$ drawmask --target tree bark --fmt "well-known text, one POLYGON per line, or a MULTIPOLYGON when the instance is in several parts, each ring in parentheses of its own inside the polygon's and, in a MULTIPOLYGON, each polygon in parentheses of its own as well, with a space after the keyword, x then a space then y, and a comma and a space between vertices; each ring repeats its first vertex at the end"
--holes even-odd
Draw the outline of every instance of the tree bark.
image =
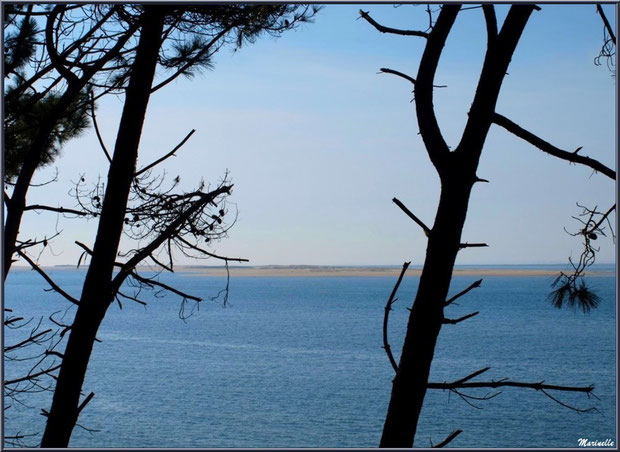
POLYGON ((141 22, 141 33, 129 83, 127 90, 113 157, 108 174, 108 180, 91 262, 85 280, 79 306, 70 332, 41 445, 43 447, 67 447, 79 414, 79 399, 97 331, 113 298, 111 282, 113 269, 123 228, 130 187, 135 173, 139 144, 162 38, 164 15, 162 7, 155 5, 144 6, 141 22))
MULTIPOLYGON (((432 95, 434 74, 444 45, 461 5, 444 5, 427 42, 421 61, 415 85, 416 112, 421 134, 430 158, 441 178, 441 194, 433 227, 430 231, 424 264, 417 293, 411 311, 398 369, 394 380, 380 447, 409 448, 413 446, 418 421, 422 408, 437 339, 444 319, 443 313, 456 257, 461 245, 461 236, 466 217, 471 190, 477 179, 476 172, 480 155, 491 123, 502 82, 516 46, 534 5, 512 6, 499 33, 490 28, 487 50, 476 93, 460 143, 454 151, 450 152, 442 136, 434 114, 432 95)), ((487 20, 487 26, 493 25, 493 20, 487 20)))

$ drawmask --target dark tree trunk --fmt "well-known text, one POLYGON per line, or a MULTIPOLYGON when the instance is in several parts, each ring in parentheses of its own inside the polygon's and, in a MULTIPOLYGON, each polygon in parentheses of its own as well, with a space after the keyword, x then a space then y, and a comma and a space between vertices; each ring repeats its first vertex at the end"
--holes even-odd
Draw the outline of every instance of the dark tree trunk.
POLYGON ((146 6, 142 17, 141 34, 129 84, 127 90, 113 157, 108 175, 108 181, 91 261, 84 284, 79 306, 70 332, 41 446, 46 447, 67 447, 79 414, 79 399, 89 360, 98 329, 113 298, 111 283, 113 269, 123 228, 130 187, 134 176, 138 153, 138 148, 161 43, 164 20, 163 9, 158 6, 146 6))
POLYGON ((448 294, 452 272, 459 246, 473 180, 473 178, 443 185, 435 223, 430 233, 426 256, 417 294, 411 311, 406 335, 396 376, 393 381, 392 394, 381 440, 380 447, 412 447, 418 420, 426 392, 428 379, 436 343, 443 321, 443 306, 448 294))
POLYGON ((409 448, 413 446, 418 421, 425 396, 436 343, 443 321, 443 308, 447 297, 456 256, 461 246, 461 234, 465 222, 471 190, 477 179, 476 172, 481 152, 488 132, 503 79, 521 34, 533 9, 534 5, 512 6, 498 34, 494 11, 485 10, 489 42, 477 89, 461 141, 454 151, 450 152, 442 136, 435 118, 432 99, 433 79, 444 44, 459 11, 461 5, 444 5, 431 33, 421 60, 415 87, 416 111, 421 134, 430 158, 439 173, 441 181, 441 195, 434 223, 429 236, 425 260, 418 289, 411 312, 398 368, 394 381, 380 447, 409 448))
POLYGON ((3 278, 6 279, 13 261, 19 229, 26 204, 26 195, 34 174, 48 145, 49 139, 58 117, 59 119, 79 94, 85 83, 71 83, 55 107, 48 115, 46 119, 42 124, 30 148, 22 166, 9 202, 7 204, 7 214, 4 229, 3 249, 4 257, 3 278))

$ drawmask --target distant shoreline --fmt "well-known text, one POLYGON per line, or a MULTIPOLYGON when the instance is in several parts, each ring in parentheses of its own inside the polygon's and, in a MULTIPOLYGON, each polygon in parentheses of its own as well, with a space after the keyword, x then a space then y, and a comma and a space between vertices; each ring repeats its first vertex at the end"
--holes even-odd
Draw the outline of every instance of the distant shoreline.
MULTIPOLYGON (((235 277, 376 277, 386 276, 397 277, 403 267, 355 267, 337 266, 331 267, 325 266, 257 266, 255 267, 230 267, 230 276, 235 277)), ((520 268, 516 269, 508 268, 478 267, 471 267, 455 268, 452 276, 557 276, 561 270, 553 269, 520 268)), ((226 276, 226 269, 222 267, 180 267, 177 271, 188 275, 205 277, 212 276, 226 276)), ((616 275, 613 271, 596 271, 586 272, 586 276, 597 277, 612 277, 616 275)), ((422 268, 409 268, 405 276, 420 276, 422 268)))
MULTIPOLYGON (((398 277, 402 267, 390 266, 330 266, 296 265, 237 266, 230 265, 229 268, 231 277, 364 277, 383 276, 398 277)), ((453 276, 502 276, 506 277, 547 276, 557 276, 562 269, 560 265, 540 268, 536 265, 495 266, 489 265, 456 266, 453 276)), ((224 266, 197 266, 175 266, 175 272, 198 277, 217 277, 226 276, 226 270, 224 266)), ((596 269, 586 272, 586 276, 595 277, 615 277, 615 271, 608 268, 596 269)), ((77 270, 74 265, 61 265, 46 268, 50 270, 77 270)), ((418 267, 409 267, 406 276, 420 276, 422 268, 418 267)), ((146 272, 155 270, 148 267, 142 267, 141 270, 146 272)), ((14 267, 15 270, 29 270, 29 267, 14 267)))

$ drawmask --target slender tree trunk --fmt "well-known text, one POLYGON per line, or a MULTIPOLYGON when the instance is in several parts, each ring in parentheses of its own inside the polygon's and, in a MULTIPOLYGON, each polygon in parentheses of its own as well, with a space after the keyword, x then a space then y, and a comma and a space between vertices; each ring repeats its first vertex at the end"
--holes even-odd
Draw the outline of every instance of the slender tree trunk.
POLYGON ((25 159, 14 187, 10 200, 7 204, 7 214, 4 227, 3 253, 4 269, 3 279, 6 279, 13 261, 19 229, 26 204, 26 195, 34 174, 48 145, 49 138, 57 121, 76 98, 85 84, 85 83, 71 83, 67 90, 62 96, 57 104, 42 123, 25 159))
POLYGON ((428 379, 436 343, 443 321, 443 306, 447 296, 454 264, 461 239, 461 233, 466 217, 467 205, 472 185, 471 181, 464 180, 443 185, 435 223, 430 233, 426 256, 417 294, 409 318, 408 326, 397 373, 393 381, 392 394, 381 440, 380 447, 412 447, 417 425, 426 392, 428 379))
POLYGON ((140 139, 161 43, 164 19, 162 6, 146 6, 142 17, 141 34, 129 84, 127 90, 113 157, 108 175, 108 180, 91 262, 85 280, 79 306, 70 332, 41 445, 43 447, 67 447, 79 414, 79 399, 97 331, 113 298, 111 283, 113 269, 123 228, 130 187, 134 176, 140 139))
POLYGON ((443 322, 443 308, 448 292, 456 256, 460 248, 462 231, 466 217, 471 190, 477 179, 476 173, 480 156, 490 127, 500 89, 512 56, 531 12, 537 7, 533 5, 512 6, 499 33, 494 10, 487 6, 484 12, 488 37, 487 51, 474 98, 460 143, 453 152, 449 152, 436 121, 432 99, 433 79, 444 44, 459 11, 460 5, 445 5, 442 10, 429 36, 415 83, 416 109, 420 131, 430 158, 439 173, 441 181, 441 194, 434 224, 429 236, 424 265, 417 294, 411 312, 398 369, 395 377, 380 446, 406 448, 412 447, 426 391, 437 338, 443 322))

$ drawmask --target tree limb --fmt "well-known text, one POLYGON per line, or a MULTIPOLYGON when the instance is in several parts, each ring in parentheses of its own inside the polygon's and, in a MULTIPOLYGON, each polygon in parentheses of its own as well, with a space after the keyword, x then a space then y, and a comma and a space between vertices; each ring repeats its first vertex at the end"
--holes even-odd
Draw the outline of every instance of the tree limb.
POLYGON ((589 167, 596 171, 600 172, 614 180, 616 179, 616 172, 610 168, 594 159, 584 156, 578 155, 577 151, 571 152, 562 150, 554 146, 530 132, 526 130, 507 118, 497 113, 493 113, 493 122, 520 138, 524 140, 543 151, 555 157, 575 163, 578 163, 589 167))
POLYGON ((445 301, 444 307, 450 305, 453 301, 469 292, 470 291, 475 288, 480 287, 481 283, 484 280, 480 279, 471 284, 469 287, 458 293, 449 299, 445 301))
POLYGON ((407 30, 397 29, 389 27, 384 26, 376 22, 367 12, 360 9, 360 16, 364 19, 374 27, 380 32, 408 36, 416 36, 425 38, 429 38, 429 34, 425 32, 414 30, 407 30))
POLYGON ((452 440, 454 440, 461 432, 462 434, 462 430, 459 429, 454 431, 451 434, 438 444, 434 445, 433 445, 431 441, 431 447, 434 448, 442 448, 449 444, 452 440))
POLYGON ((601 17, 606 29, 614 43, 616 43, 616 37, 613 31, 613 29, 610 25, 606 16, 600 4, 597 4, 596 9, 597 7, 597 11, 601 17))
POLYGON ((447 4, 442 7, 436 22, 430 34, 421 59, 416 79, 415 90, 415 103, 417 120, 421 136, 430 159, 442 178, 444 174, 445 162, 450 154, 450 150, 441 133, 435 113, 433 102, 433 84, 436 71, 441 54, 448 36, 462 5, 454 4, 447 4))
POLYGON ((48 283, 52 288, 55 291, 72 303, 76 305, 80 304, 78 300, 74 298, 63 290, 56 284, 53 281, 43 270, 24 253, 21 250, 17 249, 16 252, 19 255, 30 264, 31 268, 41 275, 48 283))
POLYGON ((392 201, 408 216, 422 228, 424 232, 427 237, 430 235, 431 230, 404 205, 401 201, 396 198, 393 198, 392 201))
POLYGON ((40 210, 51 211, 59 213, 63 213, 72 214, 80 216, 85 216, 89 214, 88 212, 71 209, 66 208, 62 207, 55 207, 36 204, 24 207, 24 211, 31 210, 40 210))
POLYGON ((403 78, 411 82, 414 86, 416 82, 414 78, 408 75, 398 71, 388 68, 380 68, 380 72, 393 74, 403 78))
POLYGON ((139 275, 134 271, 130 272, 130 276, 143 283, 148 285, 161 287, 161 288, 176 294, 186 299, 190 299, 199 302, 203 300, 198 297, 185 293, 166 284, 159 281, 154 280, 143 277, 139 275))
POLYGON ((464 242, 466 243, 461 243, 459 246, 460 249, 472 247, 488 247, 488 244, 484 243, 472 243, 464 242))
POLYGON ((444 318, 442 322, 444 324, 456 324, 475 316, 479 314, 479 310, 475 312, 471 313, 456 319, 454 319, 444 318))
POLYGON ((193 128, 180 143, 176 146, 168 153, 140 170, 136 172, 135 176, 138 176, 143 173, 165 160, 171 156, 188 141, 188 139, 197 131, 193 128))
POLYGON ((411 262, 404 262, 403 267, 396 283, 390 295, 386 304, 384 312, 383 327, 383 347, 387 354, 391 364, 395 372, 398 372, 398 367, 392 353, 391 348, 389 344, 388 337, 388 327, 389 313, 391 309, 392 304, 396 301, 395 296, 404 275, 407 269, 411 262))
POLYGON ((112 159, 106 147, 102 137, 97 123, 95 111, 95 101, 94 94, 91 90, 90 94, 91 100, 90 98, 91 115, 93 122, 94 129, 101 148, 105 155, 109 163, 111 163, 112 159))

